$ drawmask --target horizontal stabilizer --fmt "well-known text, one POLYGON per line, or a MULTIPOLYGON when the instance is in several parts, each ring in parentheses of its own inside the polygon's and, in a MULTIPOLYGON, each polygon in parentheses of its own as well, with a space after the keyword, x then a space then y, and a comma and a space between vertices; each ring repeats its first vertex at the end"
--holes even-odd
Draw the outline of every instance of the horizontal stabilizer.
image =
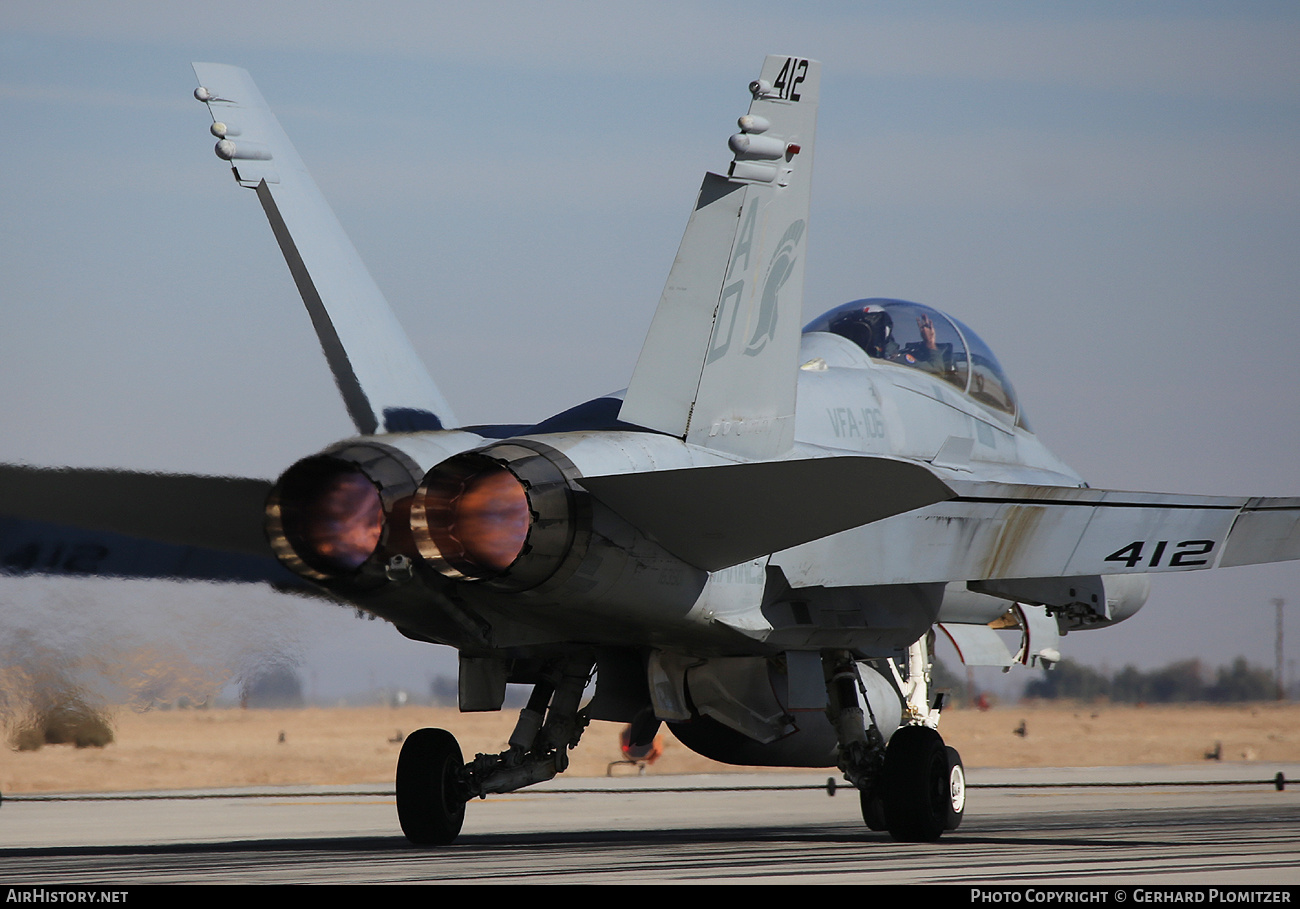
POLYGON ((265 502, 272 484, 268 480, 142 473, 91 469, 42 469, 0 464, 0 513, 11 517, 116 533, 133 537, 239 553, 264 555, 270 551, 262 529, 265 502))
POLYGON ((244 69, 222 64, 194 63, 200 87, 194 95, 207 104, 212 115, 217 156, 229 162, 239 184, 255 190, 308 311, 336 383, 352 421, 362 434, 443 429, 457 425, 446 401, 433 382, 367 269, 249 74, 244 69))
POLYGON ((271 483, 266 480, 138 473, 88 469, 43 469, 0 464, 0 573, 258 582, 302 586, 301 581, 273 557, 262 530, 264 502, 271 483))
POLYGON ((88 530, 73 526, 8 518, 0 514, 0 575, 31 575, 128 579, 156 579, 226 583, 268 583, 278 588, 314 592, 305 581, 269 554, 254 555, 144 539, 102 530, 88 530))
POLYGON ((834 457, 753 463, 582 478, 579 482, 596 498, 685 562, 712 572, 844 530, 949 499, 954 493, 926 469, 911 463, 883 458, 834 457))

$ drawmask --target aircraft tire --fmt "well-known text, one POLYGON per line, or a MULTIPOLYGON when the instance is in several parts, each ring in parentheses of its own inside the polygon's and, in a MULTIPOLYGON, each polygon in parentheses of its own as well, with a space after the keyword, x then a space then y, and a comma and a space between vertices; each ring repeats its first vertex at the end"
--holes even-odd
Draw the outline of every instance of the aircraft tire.
POLYGON ((869 790, 860 790, 861 811, 866 826, 873 831, 884 831, 888 829, 884 814, 883 801, 881 797, 879 787, 874 787, 869 790))
POLYGON ((956 749, 951 746, 946 746, 945 750, 948 760, 948 794, 945 829, 949 831, 957 829, 963 819, 966 794, 966 784, 963 765, 959 754, 956 749))
POLYGON ((408 840, 417 845, 446 845, 455 839, 462 827, 467 799, 460 781, 464 765, 461 750, 454 736, 445 730, 423 727, 406 738, 400 751, 396 774, 396 799, 400 825, 408 840))
POLYGON ((923 726, 907 726, 897 731, 889 741, 880 783, 886 825, 893 839, 902 842, 932 842, 938 840, 946 828, 952 802, 949 791, 950 771, 947 750, 939 734, 933 729, 923 726))

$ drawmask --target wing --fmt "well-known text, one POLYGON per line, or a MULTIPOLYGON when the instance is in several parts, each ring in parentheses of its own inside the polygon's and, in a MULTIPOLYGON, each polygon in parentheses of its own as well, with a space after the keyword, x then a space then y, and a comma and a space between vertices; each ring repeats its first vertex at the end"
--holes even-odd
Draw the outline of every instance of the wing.
POLYGON ((1069 578, 1203 569, 1300 558, 1300 499, 1206 497, 957 481, 946 481, 956 495, 949 500, 798 547, 775 557, 794 586, 918 583, 930 581, 1069 578))
POLYGON ((820 66, 816 61, 784 56, 768 56, 759 79, 750 85, 753 100, 730 144, 735 156, 727 176, 706 175, 620 411, 622 421, 671 434, 693 443, 753 458, 776 458, 789 451, 793 443, 804 268, 820 66))
POLYGON ((43 469, 0 464, 0 571, 6 573, 256 582, 301 588, 305 583, 275 560, 261 530, 264 504, 270 483, 260 480, 79 469, 43 469))
POLYGON ((346 407, 360 434, 438 429, 457 425, 449 406, 433 382, 347 236, 247 72, 226 64, 194 63, 200 86, 194 95, 207 104, 212 115, 217 155, 231 163, 238 184, 255 189, 308 311, 346 407))

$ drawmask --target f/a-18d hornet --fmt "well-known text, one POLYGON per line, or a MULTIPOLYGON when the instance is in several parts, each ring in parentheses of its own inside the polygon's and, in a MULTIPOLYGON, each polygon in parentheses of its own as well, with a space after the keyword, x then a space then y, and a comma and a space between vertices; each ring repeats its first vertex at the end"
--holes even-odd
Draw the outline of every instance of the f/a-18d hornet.
POLYGON ((265 480, 9 467, 0 472, 0 559, 9 571, 264 582, 307 590, 386 619, 407 637, 457 649, 461 711, 501 710, 509 682, 533 686, 504 752, 466 758, 450 731, 423 728, 405 739, 395 771, 398 821, 415 844, 453 842, 472 798, 521 789, 564 771, 589 719, 628 723, 632 745, 650 742, 664 723, 687 748, 732 765, 836 767, 859 792, 865 824, 903 841, 931 841, 960 824, 966 797, 961 759, 937 732, 943 703, 930 680, 935 629, 949 636, 968 665, 1051 664, 1066 632, 1109 628, 1144 604, 1151 574, 1300 558, 1300 499, 1209 497, 1095 490, 1037 439, 993 350, 964 322, 921 304, 873 297, 840 304, 801 327, 820 63, 802 57, 768 56, 749 90, 724 173, 705 174, 629 386, 528 426, 468 426, 453 415, 248 73, 230 65, 196 64, 197 98, 211 111, 216 153, 257 196, 296 283, 357 433, 265 480), (1019 652, 1012 653, 996 629, 1019 628, 1019 652))

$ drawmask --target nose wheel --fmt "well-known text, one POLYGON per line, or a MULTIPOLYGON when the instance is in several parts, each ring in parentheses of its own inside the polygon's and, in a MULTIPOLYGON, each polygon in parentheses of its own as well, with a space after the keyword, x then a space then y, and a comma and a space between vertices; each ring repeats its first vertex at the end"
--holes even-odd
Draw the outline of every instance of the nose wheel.
POLYGON ((412 843, 420 845, 446 845, 455 839, 462 827, 468 795, 464 780, 465 768, 461 750, 454 736, 445 730, 423 727, 407 737, 399 755, 396 774, 396 797, 399 820, 403 832, 412 843))
POLYGON ((958 828, 964 813, 965 795, 964 769, 957 751, 945 745, 938 732, 928 727, 916 725, 900 728, 889 741, 881 774, 870 796, 864 793, 863 802, 864 820, 875 830, 874 823, 882 823, 895 840, 905 842, 934 842, 945 832, 958 828), (868 813, 869 799, 875 802, 872 813, 868 813))

